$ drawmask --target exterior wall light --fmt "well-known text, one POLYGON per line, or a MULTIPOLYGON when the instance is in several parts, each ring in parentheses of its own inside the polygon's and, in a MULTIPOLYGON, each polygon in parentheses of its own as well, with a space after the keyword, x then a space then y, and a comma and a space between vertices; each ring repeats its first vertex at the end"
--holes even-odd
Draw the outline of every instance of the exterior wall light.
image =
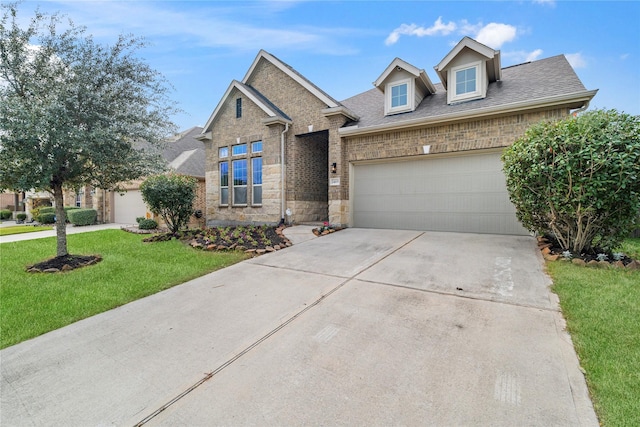
POLYGON ((336 164, 335 162, 331 164, 331 172, 332 174, 336 174, 337 172, 337 162, 336 164))

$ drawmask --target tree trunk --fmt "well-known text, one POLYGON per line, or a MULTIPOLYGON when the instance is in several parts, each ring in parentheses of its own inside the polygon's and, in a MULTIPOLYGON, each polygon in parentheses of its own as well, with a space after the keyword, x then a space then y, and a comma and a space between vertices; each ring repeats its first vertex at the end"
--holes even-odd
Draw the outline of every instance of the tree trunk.
POLYGON ((66 218, 64 208, 63 190, 61 185, 57 185, 53 187, 54 195, 56 218, 57 251, 57 257, 66 256, 68 253, 67 249, 66 218))

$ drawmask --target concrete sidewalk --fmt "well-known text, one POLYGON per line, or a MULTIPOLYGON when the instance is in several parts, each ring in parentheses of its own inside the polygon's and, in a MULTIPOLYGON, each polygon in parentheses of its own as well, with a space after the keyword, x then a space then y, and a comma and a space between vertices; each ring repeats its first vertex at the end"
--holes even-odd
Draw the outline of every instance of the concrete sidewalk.
MULTIPOLYGON (((56 236, 56 231, 54 226, 52 224, 51 230, 40 231, 27 233, 15 234, 4 236, 0 236, 0 243, 5 243, 37 239, 56 236)), ((68 225, 66 230, 68 235, 95 231, 106 229, 119 229, 126 225, 125 224, 110 223, 104 224, 85 226, 78 226, 68 225)))
POLYGON ((0 421, 1 425, 139 425, 196 426, 223 425, 533 425, 598 426, 576 357, 543 268, 542 261, 532 238, 523 237, 382 230, 347 229, 321 238, 306 240, 287 249, 252 259, 1 351, 2 364, 0 421))

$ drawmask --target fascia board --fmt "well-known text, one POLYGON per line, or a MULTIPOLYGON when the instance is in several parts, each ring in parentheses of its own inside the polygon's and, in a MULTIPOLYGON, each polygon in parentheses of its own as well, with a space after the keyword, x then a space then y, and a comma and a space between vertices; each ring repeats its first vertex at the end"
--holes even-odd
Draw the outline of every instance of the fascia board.
POLYGON ((410 73, 416 77, 418 77, 421 71, 416 67, 397 57, 396 57, 384 71, 373 83, 374 86, 378 88, 382 85, 387 78, 398 66, 402 68, 410 73))
POLYGON ((465 36, 434 68, 439 72, 445 69, 449 63, 458 55, 463 48, 467 47, 475 51, 488 59, 493 59, 496 53, 496 51, 470 38, 465 36))
POLYGON ((339 105, 320 91, 307 80, 284 64, 272 55, 261 49, 253 63, 244 77, 241 83, 245 84, 253 72, 259 61, 259 60, 263 58, 271 63, 286 74, 291 78, 298 83, 324 103, 329 107, 336 107, 339 105))
POLYGON ((594 97, 598 90, 585 91, 543 98, 533 101, 525 101, 513 103, 471 111, 465 111, 445 115, 425 117, 398 122, 388 123, 366 127, 362 127, 352 126, 338 129, 339 136, 352 136, 373 133, 396 130, 424 125, 447 123, 452 121, 474 119, 498 114, 518 112, 578 102, 583 102, 583 105, 594 97))

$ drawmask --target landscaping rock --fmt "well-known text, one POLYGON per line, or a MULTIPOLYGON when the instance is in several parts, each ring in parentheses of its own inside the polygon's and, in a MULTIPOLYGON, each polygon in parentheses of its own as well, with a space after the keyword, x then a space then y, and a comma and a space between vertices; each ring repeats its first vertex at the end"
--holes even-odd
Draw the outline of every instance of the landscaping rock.
POLYGON ((273 252, 276 250, 271 246, 266 246, 265 248, 266 252, 273 252))
POLYGON ((557 261, 559 257, 559 255, 545 254, 543 255, 544 259, 548 261, 557 261))
POLYGON ((612 265, 618 268, 624 268, 625 266, 623 262, 619 260, 612 264, 612 265))
POLYGON ((627 264, 626 268, 632 270, 640 270, 640 262, 633 260, 633 261, 628 264, 627 264))
POLYGON ((583 260, 579 258, 573 258, 571 262, 576 265, 583 266, 587 265, 585 264, 587 263, 583 260))
POLYGON ((599 267, 599 262, 595 260, 590 260, 592 261, 587 262, 587 266, 594 267, 599 267))
POLYGON ((256 254, 260 255, 266 253, 266 250, 264 249, 256 249, 256 254))
POLYGON ((276 251, 280 250, 281 248, 281 246, 279 245, 275 245, 274 248, 276 251))
POLYGON ((66 264, 59 270, 64 272, 66 271, 70 271, 74 269, 70 266, 71 265, 66 264))
POLYGON ((48 268, 41 271, 44 273, 56 273, 60 271, 59 269, 55 268, 48 268))
POLYGON ((611 264, 609 262, 605 261, 598 261, 598 266, 601 268, 610 268, 611 266, 611 264))

